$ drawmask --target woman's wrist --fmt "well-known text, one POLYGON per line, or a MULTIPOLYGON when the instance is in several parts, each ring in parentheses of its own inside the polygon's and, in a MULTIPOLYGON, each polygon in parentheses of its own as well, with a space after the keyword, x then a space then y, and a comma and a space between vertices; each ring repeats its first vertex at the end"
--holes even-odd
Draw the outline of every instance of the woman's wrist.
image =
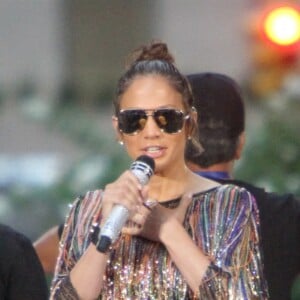
POLYGON ((164 244, 167 244, 170 239, 172 240, 173 235, 177 232, 178 229, 182 228, 182 226, 176 218, 171 218, 171 219, 165 222, 161 227, 161 229, 159 233, 159 237, 160 241, 164 244))
POLYGON ((110 249, 110 245, 108 244, 107 243, 107 239, 106 241, 105 237, 101 236, 101 228, 99 224, 98 223, 94 223, 90 231, 90 240, 92 244, 94 244, 98 252, 106 254, 110 249))
POLYGON ((121 236, 121 232, 119 235, 116 239, 117 240, 111 241, 111 239, 109 237, 101 235, 101 226, 98 224, 100 223, 94 223, 90 231, 90 239, 91 243, 95 245, 97 251, 101 253, 106 254, 113 249, 113 248, 118 242, 121 236))

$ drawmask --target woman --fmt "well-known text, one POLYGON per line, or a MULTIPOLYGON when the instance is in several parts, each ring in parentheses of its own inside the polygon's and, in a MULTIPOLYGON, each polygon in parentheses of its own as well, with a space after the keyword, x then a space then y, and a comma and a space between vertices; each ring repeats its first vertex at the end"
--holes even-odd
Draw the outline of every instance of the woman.
POLYGON ((258 215, 254 199, 246 190, 230 185, 222 186, 215 182, 196 175, 187 168, 184 159, 184 150, 187 142, 198 143, 193 139, 196 134, 196 113, 192 106, 192 94, 186 79, 175 66, 173 58, 164 43, 155 43, 142 47, 133 53, 133 61, 118 82, 113 123, 119 140, 124 146, 130 157, 134 160, 142 154, 153 158, 155 162, 155 173, 146 185, 142 186, 131 171, 126 171, 114 182, 107 185, 104 189, 87 193, 84 199, 78 200, 74 203, 65 224, 59 258, 52 286, 51 298, 56 299, 206 299, 266 299, 268 294, 264 279, 260 257, 258 230, 258 215), (130 218, 117 240, 106 253, 97 250, 96 246, 98 242, 90 231, 94 223, 104 224, 112 209, 117 203, 125 207, 130 211, 130 218), (147 199, 157 199, 157 206, 146 208, 147 199))

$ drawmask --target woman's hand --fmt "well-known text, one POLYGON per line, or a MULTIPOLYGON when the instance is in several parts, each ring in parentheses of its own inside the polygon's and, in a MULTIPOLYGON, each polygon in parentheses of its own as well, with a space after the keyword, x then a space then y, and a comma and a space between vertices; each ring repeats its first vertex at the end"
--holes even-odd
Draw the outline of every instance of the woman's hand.
POLYGON ((103 224, 109 215, 111 211, 113 206, 117 204, 121 205, 127 208, 131 217, 138 213, 140 207, 143 206, 143 200, 146 195, 146 188, 143 188, 136 177, 131 171, 127 170, 114 182, 106 185, 103 193, 102 206, 102 214, 103 218, 101 223, 103 224))
POLYGON ((143 206, 139 208, 139 209, 124 228, 123 228, 122 232, 129 234, 135 235, 139 235, 153 241, 161 241, 160 237, 164 229, 165 225, 174 220, 182 224, 188 207, 191 202, 192 197, 189 195, 184 195, 182 198, 178 207, 174 209, 167 208, 160 204, 159 203, 150 210, 150 209, 143 206))

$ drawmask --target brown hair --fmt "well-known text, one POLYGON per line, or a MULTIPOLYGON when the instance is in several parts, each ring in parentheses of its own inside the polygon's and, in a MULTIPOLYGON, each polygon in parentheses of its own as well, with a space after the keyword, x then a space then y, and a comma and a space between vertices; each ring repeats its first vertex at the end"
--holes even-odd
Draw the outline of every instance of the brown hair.
POLYGON ((161 60, 174 64, 175 62, 173 55, 169 52, 167 45, 164 43, 159 42, 155 42, 153 41, 152 43, 148 45, 144 45, 136 49, 128 56, 126 64, 128 69, 135 63, 139 61, 151 60, 155 59, 156 60, 161 60))
MULTIPOLYGON (((181 74, 175 65, 175 61, 173 56, 169 51, 167 44, 157 41, 153 41, 148 45, 144 45, 134 50, 128 58, 125 72, 118 81, 114 103, 114 112, 117 116, 120 106, 120 100, 122 96, 137 76, 144 76, 152 74, 158 75, 164 77, 175 90, 182 95, 183 103, 187 113, 191 113, 193 109, 193 98, 191 89, 187 78, 181 74)), ((198 141, 197 123, 191 116, 188 120, 190 141, 198 148, 202 149, 198 141)))

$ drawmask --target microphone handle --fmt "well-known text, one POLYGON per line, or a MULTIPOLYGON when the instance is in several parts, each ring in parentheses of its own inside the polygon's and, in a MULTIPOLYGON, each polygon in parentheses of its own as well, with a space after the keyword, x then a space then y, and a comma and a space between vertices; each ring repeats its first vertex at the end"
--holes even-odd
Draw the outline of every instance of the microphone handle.
MULTIPOLYGON (((127 208, 121 205, 115 205, 112 210, 102 229, 100 231, 100 239, 97 245, 97 250, 104 253, 108 250, 110 246, 117 238, 122 229, 129 217, 129 212, 127 208)), ((136 161, 132 163, 130 170, 131 170, 138 180, 143 186, 148 183, 150 176, 153 176, 154 163, 153 159, 145 156, 140 156, 136 161)))
POLYGON ((121 230, 129 217, 129 212, 126 207, 125 207, 121 205, 115 205, 112 209, 112 210, 107 220, 104 225, 101 229, 101 238, 103 237, 107 237, 110 241, 110 243, 113 243, 117 238, 121 230))

